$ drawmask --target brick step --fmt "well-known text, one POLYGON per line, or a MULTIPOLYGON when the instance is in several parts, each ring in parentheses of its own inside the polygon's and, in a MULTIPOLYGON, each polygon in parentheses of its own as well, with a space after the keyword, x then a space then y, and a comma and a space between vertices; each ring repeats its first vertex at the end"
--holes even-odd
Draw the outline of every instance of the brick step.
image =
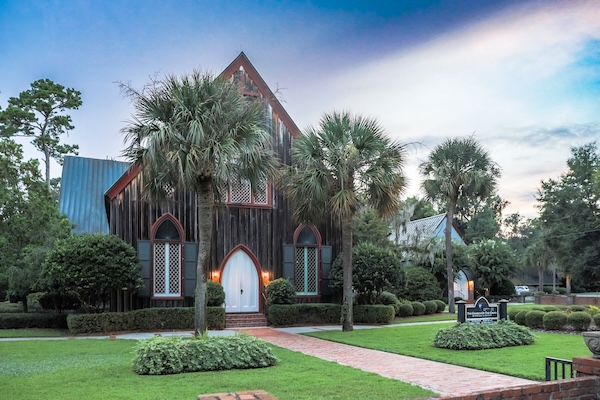
POLYGON ((226 314, 226 328, 232 328, 255 327, 263 327, 267 326, 267 320, 264 314, 260 313, 240 313, 236 314, 226 314))

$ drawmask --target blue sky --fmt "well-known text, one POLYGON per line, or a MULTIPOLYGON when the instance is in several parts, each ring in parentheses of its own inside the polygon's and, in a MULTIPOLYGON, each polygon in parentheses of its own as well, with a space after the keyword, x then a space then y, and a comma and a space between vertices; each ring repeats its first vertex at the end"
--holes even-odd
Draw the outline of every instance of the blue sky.
MULTIPOLYGON (((116 82, 124 82, 140 88, 154 76, 183 74, 199 68, 219 73, 243 50, 273 90, 277 90, 285 108, 301 129, 316 124, 324 112, 346 109, 377 118, 392 137, 406 143, 421 143, 411 147, 406 173, 410 180, 408 195, 419 194, 420 179, 416 167, 434 146, 449 137, 474 134, 503 170, 499 194, 511 203, 507 211, 535 216, 535 193, 541 180, 556 177, 564 170, 570 147, 600 138, 600 4, 596 1, 488 1, 480 0, 430 1, 328 1, 0 1, 0 106, 5 107, 7 99, 28 88, 35 79, 48 78, 82 92, 83 107, 71 113, 75 127, 66 141, 80 145, 80 156, 117 159, 124 146, 121 131, 132 112, 128 99, 123 97, 116 82)), ((58 176, 61 168, 53 165, 53 175, 58 176)), ((29 148, 28 157, 38 156, 29 148)))

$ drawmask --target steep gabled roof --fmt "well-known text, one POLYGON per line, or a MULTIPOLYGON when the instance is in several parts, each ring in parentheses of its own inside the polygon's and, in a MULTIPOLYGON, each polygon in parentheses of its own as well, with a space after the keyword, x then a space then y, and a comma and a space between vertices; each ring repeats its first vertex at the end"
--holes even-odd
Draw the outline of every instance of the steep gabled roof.
POLYGON ((220 75, 228 78, 232 76, 238 69, 243 68, 244 70, 256 85, 263 96, 269 103, 273 109, 291 133, 293 137, 297 137, 300 133, 300 130, 276 97, 247 57, 242 51, 220 75))
POLYGON ((88 233, 109 233, 109 228, 104 198, 105 192, 124 174, 128 171, 131 165, 130 163, 111 160, 105 160, 71 156, 65 156, 62 172, 59 206, 60 212, 68 217, 69 221, 75 225, 72 232, 77 234, 88 233))
POLYGON ((435 237, 439 227, 445 221, 446 213, 408 222, 406 226, 406 233, 401 229, 398 238, 399 243, 408 241, 411 238, 418 236, 424 238, 431 238, 435 237))

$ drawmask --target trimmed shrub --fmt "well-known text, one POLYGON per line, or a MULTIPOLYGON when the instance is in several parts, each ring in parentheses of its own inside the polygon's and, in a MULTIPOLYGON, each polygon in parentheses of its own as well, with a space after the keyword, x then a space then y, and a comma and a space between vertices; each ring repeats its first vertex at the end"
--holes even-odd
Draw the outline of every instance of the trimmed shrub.
POLYGON ((543 311, 545 312, 558 311, 558 308, 554 306, 545 306, 544 308, 543 306, 543 311))
POLYGON ((296 294, 295 290, 288 279, 280 278, 269 282, 265 289, 267 305, 278 304, 296 304, 296 294))
POLYGON ((340 324, 341 309, 341 305, 328 303, 304 303, 295 305, 298 311, 296 323, 300 325, 309 325, 332 324, 340 324))
POLYGON ((529 310, 522 310, 515 315, 515 321, 513 321, 519 325, 526 325, 526 315, 530 312, 532 312, 529 310))
POLYGON ((567 316, 564 312, 558 311, 552 311, 545 314, 543 318, 543 325, 545 330, 560 330, 564 328, 567 323, 567 316))
MULTIPOLYGON (((74 333, 102 333, 120 331, 133 331, 140 330, 144 331, 178 329, 190 329, 194 328, 194 307, 174 307, 172 308, 152 308, 130 311, 132 312, 113 312, 97 314, 70 314, 67 318, 67 322, 69 330, 74 333)), ((207 323, 208 329, 224 329, 225 325, 225 310, 221 307, 207 307, 207 323)))
POLYGON ((415 316, 419 316, 424 314, 426 310, 426 308, 424 304, 421 302, 415 301, 411 303, 411 304, 413 308, 413 315, 415 316))
POLYGON ((463 323, 438 331, 434 339, 434 346, 441 348, 445 348, 455 350, 475 350, 524 345, 531 345, 534 341, 534 337, 528 328, 520 326, 510 321, 500 321, 495 324, 485 324, 463 323))
POLYGON ((413 307, 411 303, 401 303, 398 309, 398 316, 401 317, 409 317, 413 315, 414 311, 413 307))
POLYGON ((354 322, 368 324, 388 324, 394 321, 395 314, 395 310, 393 306, 383 305, 355 305, 353 308, 353 314, 354 322))
POLYGON ((423 301, 440 298, 442 292, 440 288, 437 280, 433 274, 427 270, 421 267, 405 267, 406 275, 406 288, 396 294, 411 301, 423 301))
POLYGON ((34 328, 57 329, 67 329, 67 317, 65 314, 47 313, 14 313, 0 313, 0 329, 21 329, 34 328))
POLYGON ((568 307, 570 308, 569 309, 574 312, 581 312, 586 311, 587 307, 586 306, 576 305, 572 305, 568 307))
POLYGON ((391 293, 391 292, 390 292, 385 291, 381 292, 378 299, 378 303, 380 304, 387 305, 391 305, 393 306, 395 310, 395 314, 397 314, 400 303, 398 299, 395 294, 391 293))
MULTIPOLYGON (((556 287, 556 292, 561 295, 567 294, 566 293, 567 291, 565 287, 556 287)), ((543 291, 547 293, 552 293, 553 291, 553 286, 543 286, 543 291)))
POLYGON ((446 305, 447 304, 443 301, 441 300, 433 300, 436 304, 437 305, 437 309, 436 311, 437 313, 441 313, 445 311, 446 305))
MULTIPOLYGON (((268 309, 268 321, 271 325, 278 326, 288 326, 297 324, 298 318, 298 309, 297 305, 293 304, 271 304, 268 309)), ((339 322, 339 313, 337 322, 339 322)))
POLYGON ((535 329, 542 329, 543 327, 543 318, 546 313, 543 311, 537 311, 533 310, 533 311, 528 312, 525 317, 525 325, 530 328, 535 329))
POLYGON ((567 323, 572 326, 575 330, 579 331, 583 331, 588 330, 589 326, 591 322, 592 318, 587 312, 579 311, 568 314, 567 319, 567 323))
POLYGON ((212 307, 220 307, 224 304, 225 300, 225 293, 222 285, 216 282, 208 280, 207 285, 206 298, 207 306, 212 307))
POLYGON ((514 322, 516 314, 524 310, 514 307, 509 309, 508 308, 507 314, 509 319, 514 322))
POLYGON ((437 304, 433 301, 424 301, 423 304, 425 307, 425 315, 433 314, 437 312, 437 304))
POLYGON ((600 328, 600 313, 597 313, 593 315, 592 318, 596 327, 600 328))
POLYGON ((277 359, 265 342, 248 335, 238 335, 226 337, 212 337, 197 339, 184 339, 177 337, 166 338, 156 337, 139 341, 135 349, 135 354, 133 362, 133 369, 135 373, 142 375, 153 375, 174 374, 188 372, 208 371, 236 369, 260 368, 275 365, 277 359))

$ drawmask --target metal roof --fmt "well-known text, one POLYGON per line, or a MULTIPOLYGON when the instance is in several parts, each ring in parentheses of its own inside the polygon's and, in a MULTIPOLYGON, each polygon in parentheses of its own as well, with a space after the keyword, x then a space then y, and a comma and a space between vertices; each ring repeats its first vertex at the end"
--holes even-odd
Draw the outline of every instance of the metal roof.
MULTIPOLYGON (((438 228, 443 221, 445 221, 446 214, 445 213, 434 216, 408 222, 406 226, 406 233, 401 228, 398 240, 399 243, 407 242, 416 237, 426 239, 436 237, 438 228)), ((395 241, 395 236, 391 239, 395 241)), ((394 236, 394 232, 391 236, 394 236)))
POLYGON ((105 199, 105 193, 130 167, 130 163, 111 160, 105 160, 71 156, 65 156, 62 172, 59 206, 60 212, 66 215, 71 223, 76 225, 71 231, 76 234, 89 233, 109 233, 109 229, 105 199))

